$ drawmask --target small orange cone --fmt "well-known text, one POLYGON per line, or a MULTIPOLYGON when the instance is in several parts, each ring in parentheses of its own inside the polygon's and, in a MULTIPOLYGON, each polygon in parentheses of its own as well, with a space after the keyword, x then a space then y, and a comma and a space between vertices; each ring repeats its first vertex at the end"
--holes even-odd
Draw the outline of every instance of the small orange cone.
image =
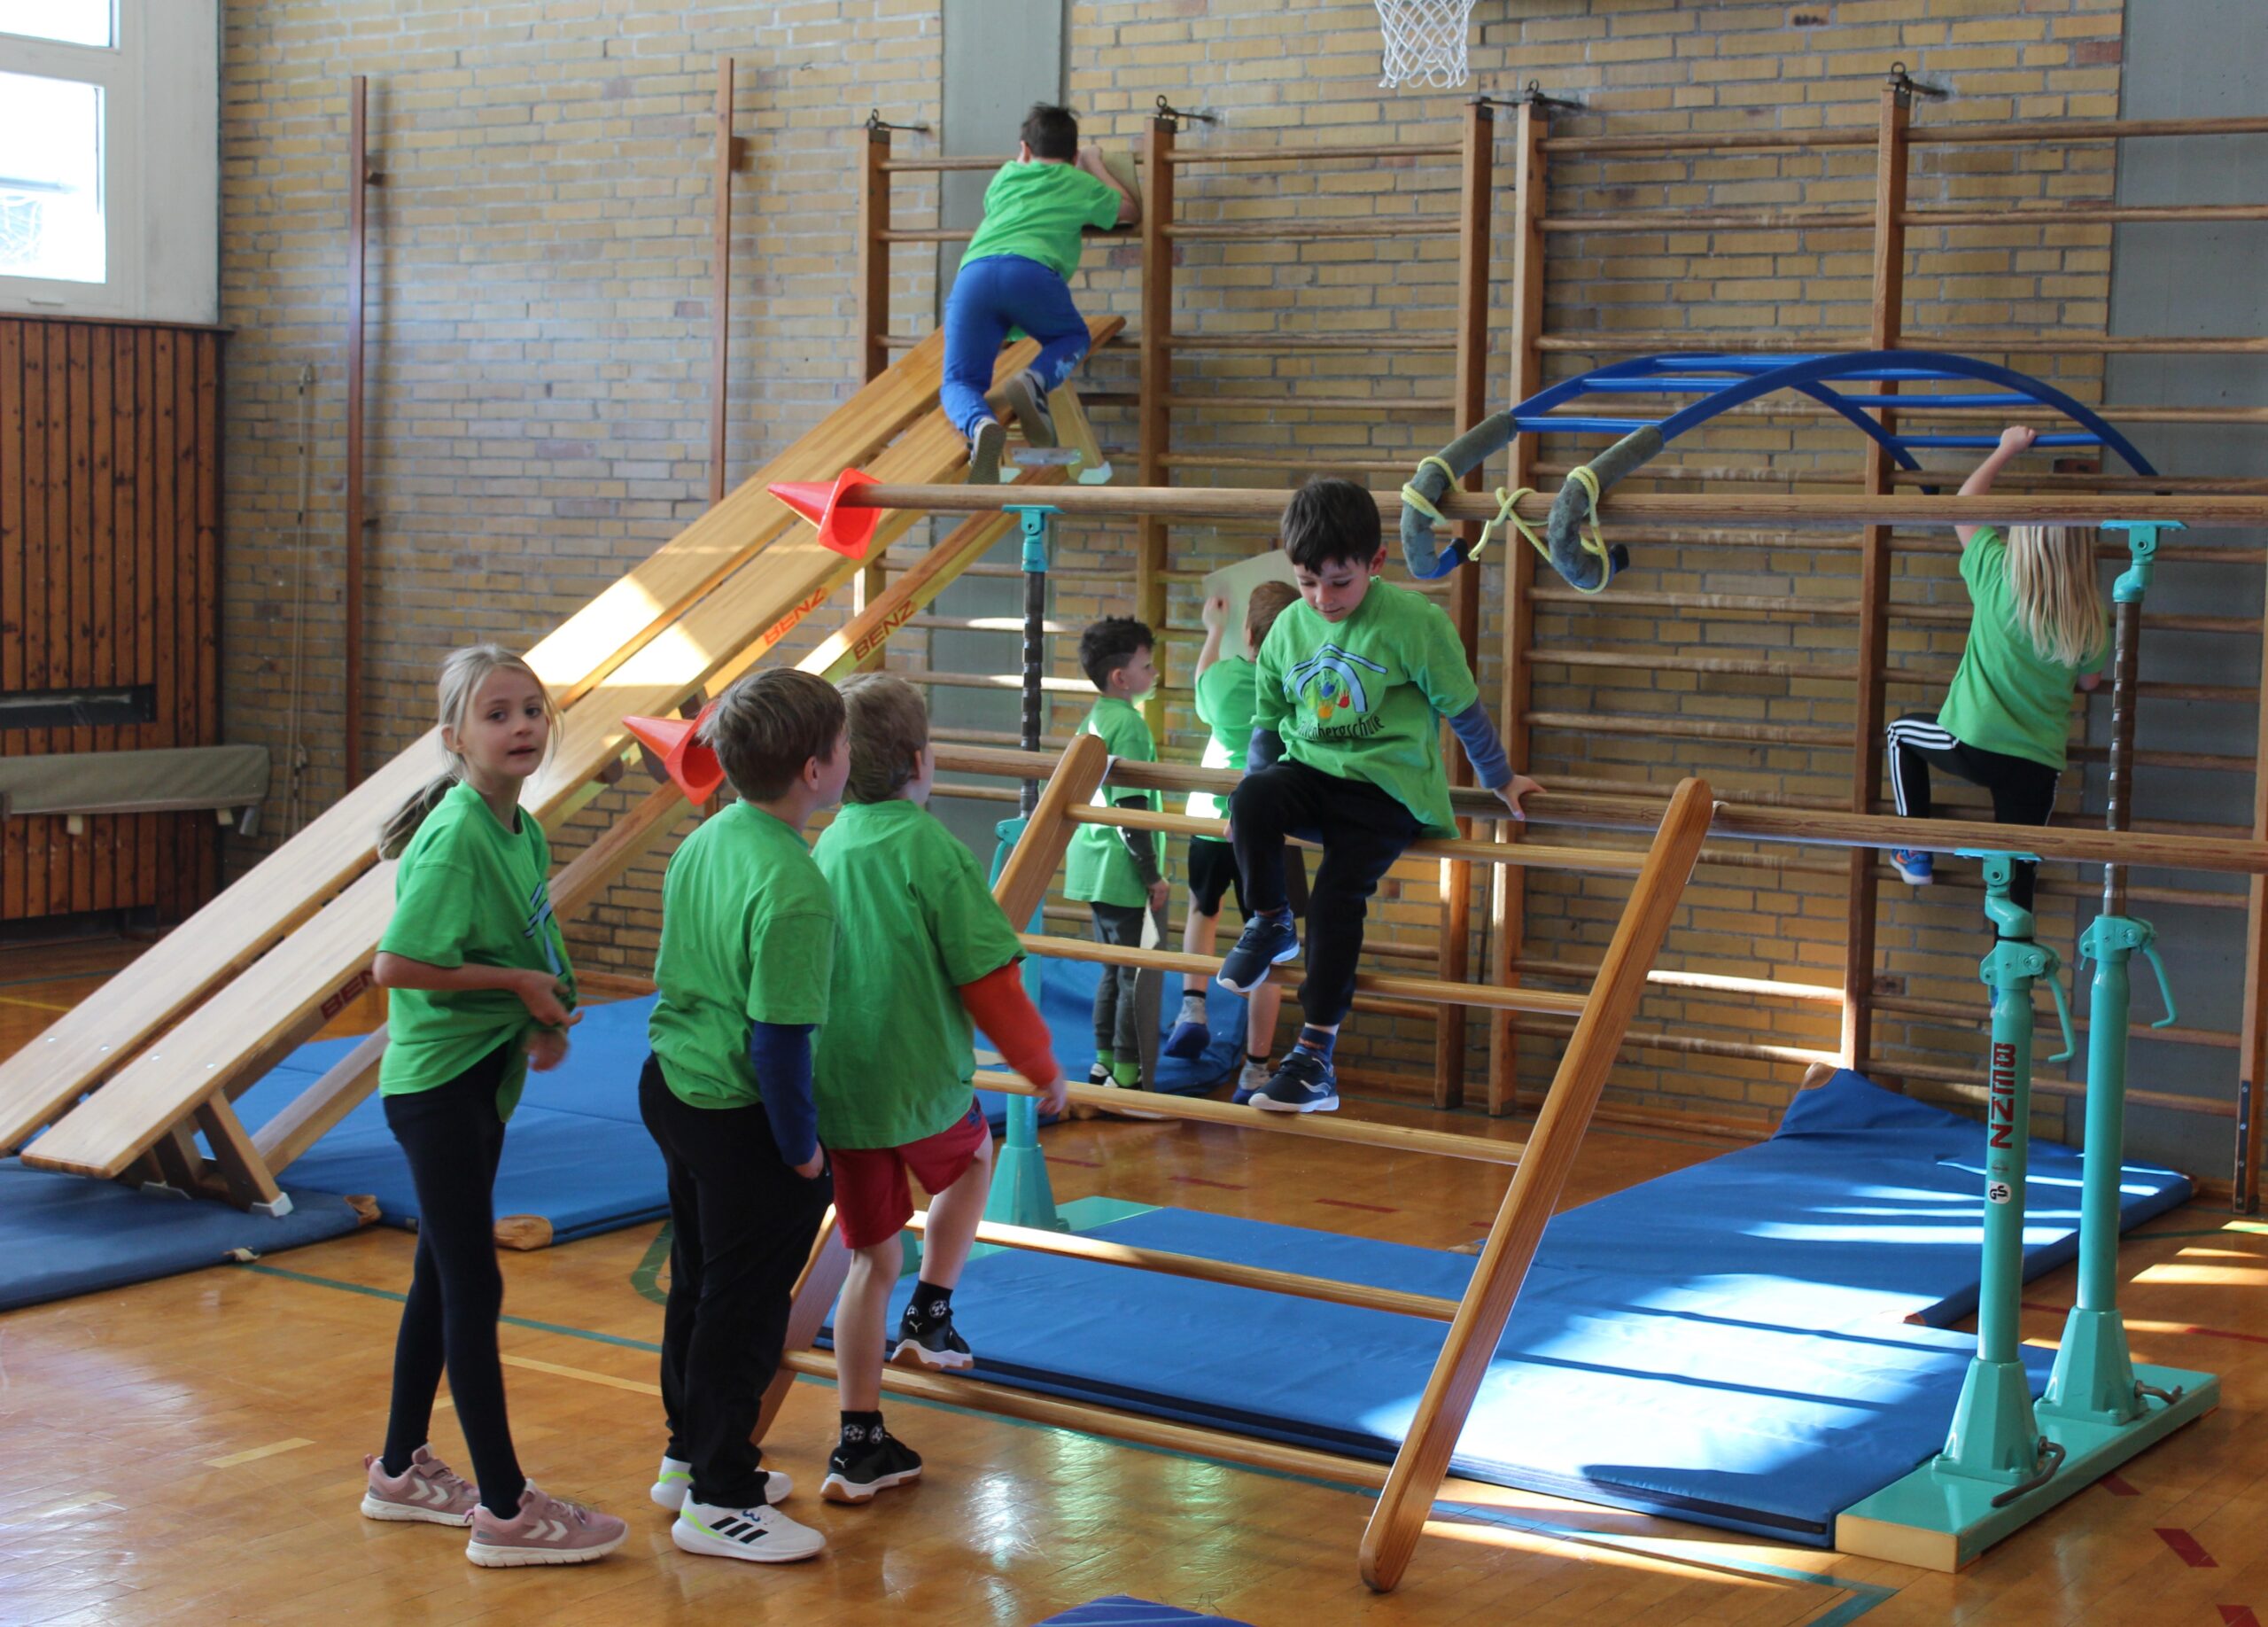
POLYGON ((854 560, 862 560, 884 510, 872 508, 844 508, 840 502, 845 494, 860 487, 876 484, 873 477, 855 468, 846 468, 830 486, 816 482, 781 481, 769 485, 773 494, 818 525, 819 543, 854 560))
POLYGON ((625 716, 624 724, 650 755, 659 759, 667 774, 690 803, 705 805, 725 782, 726 775, 713 749, 695 739, 695 732, 715 705, 713 701, 695 719, 625 716))

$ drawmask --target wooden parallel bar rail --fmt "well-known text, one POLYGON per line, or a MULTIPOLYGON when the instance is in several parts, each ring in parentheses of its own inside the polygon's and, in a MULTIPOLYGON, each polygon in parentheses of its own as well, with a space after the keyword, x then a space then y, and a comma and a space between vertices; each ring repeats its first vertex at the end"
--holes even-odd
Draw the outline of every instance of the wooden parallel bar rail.
POLYGON ((1288 354, 1337 352, 1376 353, 1387 351, 1454 354, 1456 342, 1454 338, 1390 333, 1365 333, 1327 335, 1307 333, 1282 333, 1219 335, 1184 332, 1161 336, 1157 342, 1169 352, 1195 351, 1228 352, 1257 350, 1288 354))
MULTIPOLYGON (((1989 1024, 1989 1010, 1981 1010, 1974 1004, 1904 996, 1883 996, 1876 999, 1877 1010, 1938 1020, 1977 1032, 1989 1024)), ((2131 1038, 2158 1043, 2194 1045, 2234 1050, 2239 1045, 2239 1036, 2230 1032, 2182 1026, 2137 1025, 2132 1028, 2131 1038)), ((2085 1013, 2073 1013, 2072 1024, 2076 1032, 2085 1033, 2092 1024, 2085 1013)))
MULTIPOLYGON (((1454 414, 1459 406, 1453 397, 1403 397, 1400 398, 1243 394, 1225 393, 1191 395, 1176 393, 1168 397, 1169 406, 1202 410, 1283 409, 1355 412, 1373 416, 1382 412, 1402 413, 1418 412, 1454 414)), ((2268 422, 2268 409, 2263 409, 2263 419, 2268 422)))
POLYGON ((709 467, 707 472, 707 499, 712 507, 723 501, 727 487, 726 451, 730 294, 731 186, 734 155, 732 126, 734 98, 734 62, 729 54, 720 54, 717 60, 711 186, 711 349, 709 467))
POLYGON ((1622 214, 1546 217, 1540 224, 1543 231, 1555 234, 1658 232, 1670 233, 1735 230, 1859 230, 1871 227, 1875 217, 1867 210, 1759 207, 1702 211, 1660 209, 1622 214))
MULTIPOLYGON (((1449 1321, 1456 1312, 1456 1300, 1133 1246, 1066 1233, 984 1221, 975 1230, 978 1242, 1061 1257, 1122 1266, 1171 1276, 1440 1321, 1449 1321)), ((928 1212, 919 1211, 906 1222, 907 1230, 926 1233, 928 1212)), ((1117 1107, 1123 1109, 1128 1093, 1122 1091, 1117 1107)))
MULTIPOLYGON (((923 159, 899 159, 888 160, 880 167, 889 173, 939 173, 986 171, 999 168, 1006 160, 998 157, 940 157, 923 159)), ((889 132, 884 128, 876 126, 875 133, 886 145, 889 132)))
POLYGON ((1234 222, 1167 226, 1164 236, 1175 241, 1259 241, 1286 242, 1456 237, 1459 230, 1456 221, 1429 218, 1386 217, 1342 225, 1332 223, 1297 224, 1269 219, 1234 222))
MULTIPOLYGON (((1415 860, 1435 858, 1474 862, 1572 869, 1604 874, 1635 875, 1643 856, 1634 852, 1503 843, 1466 839, 1427 839, 1416 842, 1404 850, 1404 858, 1415 860)), ((1227 821, 1145 809, 1098 806, 1074 808, 1068 817, 1077 823, 1227 839, 1227 821)), ((1502 804, 1482 793, 1476 793, 1490 802, 1495 813, 1472 816, 1508 818, 1502 804)))
MULTIPOLYGON (((1197 1096, 1184 1097, 1138 1091, 1138 1110, 1149 1117, 1369 1147, 1386 1151, 1438 1156, 1508 1166, 1517 1165, 1525 1153, 1525 1143, 1480 1135, 1434 1131, 1339 1117, 1264 1114, 1250 1108, 1197 1096)), ((1129 1104, 1128 1092, 1073 1083, 1067 1089, 1071 1102, 1108 1111, 1123 1110, 1129 1104)), ((973 1080, 977 1087, 1014 1094, 1037 1095, 1038 1092, 1014 1073, 978 1069, 973 1080)))
POLYGON ((2268 205, 2238 204, 2202 204, 2168 206, 2127 206, 2094 202, 2069 204, 2059 201, 2047 207, 2001 209, 1973 209, 1942 207, 1907 210, 1900 223, 1911 227, 1988 225, 2003 227, 2035 224, 2051 226, 2124 223, 2206 223, 2268 220, 2268 205))
POLYGON ((363 780, 363 692, 365 505, 365 347, 367 191, 372 178, 368 151, 367 75, 355 74, 349 82, 350 112, 346 315, 346 341, 343 633, 343 774, 348 790, 363 780))
MULTIPOLYGON (((1857 677, 1856 666, 1836 663, 1790 663, 1763 658, 1683 655, 1667 651, 1596 649, 1532 650, 1526 657, 1532 666, 1627 670, 1637 666, 1705 674, 1783 677, 1793 682, 1850 682, 1857 677)), ((2153 680, 2137 684, 2137 692, 2144 697, 2250 704, 2257 698, 2257 691, 2241 685, 2196 684, 2153 680)), ((1955 669, 1952 665, 1885 667, 1881 675, 1885 684, 1934 687, 1947 682, 1955 669)), ((2101 697, 2102 690, 2087 695, 2090 702, 2101 697)))
POLYGON ((1460 143, 1416 142, 1309 146, 1298 149, 1273 148, 1177 149, 1166 160, 1175 166, 1275 163, 1292 169, 1322 160, 1386 160, 1410 158, 1456 158, 1464 152, 1460 143))
MULTIPOLYGON (((1852 743, 1848 731, 1829 727, 1714 720, 1653 713, 1532 712, 1525 719, 1531 726, 1582 731, 1587 733, 1834 748, 1852 743)), ((2132 761, 2146 766, 2249 775, 2256 770, 2253 759, 2232 755, 2153 751, 2132 752, 2132 761)), ((2073 761, 2104 761, 2109 748, 2073 744, 2068 753, 2073 761)))
MULTIPOLYGON (((1635 608, 1852 619, 1860 615, 1860 602, 1852 600, 1713 594, 1647 593, 1634 590, 1604 595, 1585 594, 1572 588, 1535 588, 1536 602, 1562 605, 1585 605, 1612 612, 1617 603, 1635 608)), ((2260 629, 2250 619, 2177 613, 2152 614, 2146 606, 2143 613, 2148 625, 2168 630, 2256 635, 2260 629)), ((1888 607, 1895 619, 1914 623, 1966 627, 1972 612, 1960 606, 1894 603, 1888 607)))
MULTIPOLYGON (((2009 829, 1983 820, 1902 820, 1894 816, 1728 799, 1716 803, 1710 834, 1720 838, 1836 847, 1920 847, 1944 854, 1963 848, 2007 848, 2009 829)), ((2023 830, 2024 847, 2047 861, 2268 876, 2268 840, 2239 840, 2134 830, 2113 833, 2097 828, 2050 826, 2023 830)), ((1596 782, 1617 787, 1613 792, 1555 790, 1529 797, 1526 804, 1531 827, 1551 825, 1607 830, 1656 829, 1664 807, 1659 794, 1631 797, 1621 782, 1596 782)), ((1179 764, 1121 761, 1110 765, 1108 784, 1124 789, 1175 792, 1232 790, 1238 777, 1233 772, 1179 764)), ((1031 776, 1032 760, 1017 751, 946 747, 936 752, 940 770, 1016 779, 1031 776)), ((1484 790, 1459 790, 1451 792, 1452 806, 1463 816, 1500 817, 1503 805, 1484 790)))
MULTIPOLYGON (((1912 128, 1906 137, 1910 145, 1946 146, 1996 144, 2088 143, 2134 138, 2268 133, 2268 118, 2233 117, 2153 120, 2054 120, 2006 123, 1951 124, 1912 128)), ((1858 147, 1876 145, 1876 132, 1864 128, 1778 131, 1686 131, 1622 136, 1581 136, 1549 138, 1545 150, 1555 153, 1604 155, 1858 147)))
MULTIPOLYGON (((1643 525, 1666 519, 1728 524, 1847 526, 1860 522, 1947 527, 1956 523, 2099 525, 2112 520, 2178 521, 2191 526, 2255 526, 2268 522, 2268 496, 2154 495, 2129 500, 2084 494, 1623 494, 1617 491, 1601 506, 1604 519, 1643 525)), ((1284 501, 1281 492, 1251 488, 1074 486, 1057 490, 1050 501, 1060 512, 1075 517, 1276 519, 1284 501)), ((917 485, 879 482, 844 493, 841 506, 959 513, 1002 509, 1014 497, 964 485, 917 485)), ((1439 506, 1450 520, 1493 520, 1499 504, 1485 494, 1451 491, 1439 506)), ((1517 505, 1521 517, 1539 523, 1547 518, 1552 495, 1538 493, 1517 505)), ((1382 513, 1399 512, 1399 487, 1373 493, 1382 513)))
MULTIPOLYGON (((1975 1064, 1963 1068, 1880 1057, 1875 1064, 1875 1076, 1910 1080, 1918 1079, 1954 1087, 1955 1093, 1966 1100, 1984 1102, 1990 1094, 1975 1064)), ((2124 1094, 2129 1104, 2208 1117, 2233 1118, 2237 1111, 2233 1102, 2169 1093, 2129 1089, 2124 1094)), ((2036 1071, 2031 1083, 2032 1094, 2063 1099, 2083 1099, 2085 1093, 2084 1083, 2040 1076, 2036 1071)))
MULTIPOLYGON (((1583 997, 1563 993, 1468 984, 1447 984, 1437 979, 1390 973, 1357 972, 1355 985, 1358 992, 1396 1000, 1563 1016, 1577 1013, 1583 1008, 1583 997)), ((1219 957, 1023 933, 1018 936, 1026 951, 1059 959, 1208 977, 1219 966, 1219 957)), ((1298 986, 1300 978, 1286 977, 1285 989, 1298 986)))
POLYGON ((938 244, 969 241, 975 234, 975 229, 913 228, 887 228, 875 233, 875 241, 887 245, 905 244, 938 244))

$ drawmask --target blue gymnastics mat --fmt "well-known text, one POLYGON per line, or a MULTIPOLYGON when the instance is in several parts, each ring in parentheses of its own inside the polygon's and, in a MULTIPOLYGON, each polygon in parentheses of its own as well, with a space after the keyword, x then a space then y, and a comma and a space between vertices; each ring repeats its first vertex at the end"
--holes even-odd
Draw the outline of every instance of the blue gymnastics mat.
POLYGON ((276 1218, 247 1213, 216 1202, 149 1196, 120 1184, 25 1168, 18 1158, 0 1159, 0 1254, 9 1264, 0 1279, 0 1312, 197 1270, 245 1253, 264 1255, 346 1234, 361 1224, 355 1211, 341 1195, 294 1185, 291 1212, 276 1218))
MULTIPOLYGON (((1977 1123, 1890 1094, 1846 1071, 1798 1098, 1774 1138, 1575 1209, 1551 1222, 1453 1461, 1454 1473, 1493 1483, 1827 1547, 1837 1514, 1940 1450, 1975 1340, 1939 1327, 1974 1305, 1982 1231, 1977 1123)), ((1019 1252, 973 1260, 955 1296, 959 1326, 978 1351, 977 1378, 1382 1461, 1398 1446, 1441 1347, 1443 1328, 1432 1321, 1019 1252)), ((1091 1234, 1125 1243, 1452 1297, 1463 1295, 1472 1257, 1184 1211, 1156 1210, 1097 1226, 1091 1234)), ((2075 1251, 2078 1158, 2071 1149, 2035 1141, 2026 1276, 2051 1269, 2075 1251)), ((2171 1171, 2129 1169, 2122 1218, 2132 1226, 2186 1200, 2189 1183, 2171 1171)), ((2053 1353, 2026 1349, 2037 1394, 2053 1353)))
POLYGON ((1250 1627, 1249 1623, 1184 1610, 1121 1594, 1099 1599, 1036 1623, 1035 1627, 1177 1627, 1183 1623, 1213 1623, 1215 1627, 1250 1627))
MULTIPOLYGON (((637 1081, 648 1053, 647 1024, 656 996, 586 1006, 567 1062, 548 1074, 532 1074, 507 1135, 494 1195, 498 1217, 536 1216, 548 1222, 555 1243, 660 1218, 668 1212, 662 1157, 643 1127, 637 1104, 637 1081)), ((326 1191, 369 1194, 377 1198, 383 1224, 412 1226, 419 1211, 409 1174, 374 1094, 290 1167, 294 1179, 326 1191)), ((1092 1060, 1091 1008, 1099 969, 1076 962, 1043 962, 1043 1004, 1065 1072, 1081 1079, 1092 1060)), ((256 1130, 361 1041, 352 1037, 314 1042, 299 1048, 237 1102, 239 1117, 256 1130)), ((1195 1063, 1169 1063, 1160 1069, 1167 1089, 1203 1089, 1225 1073, 1242 1041, 1243 1002, 1216 988, 1211 1011, 1216 1025, 1213 1050, 1195 1063)), ((1004 1121, 1006 1098, 994 1092, 977 1093, 996 1130, 1004 1121)))
MULTIPOLYGON (((1042 1015, 1049 1025, 1058 1061, 1067 1077, 1083 1082, 1095 1058, 1091 1007, 1102 969, 1094 963, 1036 957, 1042 969, 1042 1015)), ((1155 1088, 1166 1094, 1200 1094, 1222 1083, 1241 1064, 1247 1012, 1246 1001, 1208 979, 1205 987, 1210 1044, 1198 1058, 1184 1061, 1161 1055, 1155 1088)), ((1161 1000, 1161 1034, 1170 1031, 1180 1006, 1181 978, 1168 974, 1161 1000)), ((989 1102, 1002 1100, 982 1092, 989 1102)))

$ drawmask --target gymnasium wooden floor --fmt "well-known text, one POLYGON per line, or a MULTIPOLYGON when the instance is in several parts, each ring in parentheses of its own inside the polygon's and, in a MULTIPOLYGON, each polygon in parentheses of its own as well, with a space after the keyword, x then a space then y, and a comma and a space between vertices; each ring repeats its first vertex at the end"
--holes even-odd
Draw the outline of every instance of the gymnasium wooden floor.
MULTIPOLYGON (((835 1421, 831 1389, 799 1384, 775 1435, 772 1460, 802 1483, 789 1511, 827 1533, 829 1553, 798 1567, 752 1568, 678 1554, 644 1493, 659 1445, 651 1343, 659 1336, 655 1226, 505 1260, 510 1399, 524 1464, 544 1485, 629 1518, 625 1549, 595 1567, 485 1572, 463 1561, 461 1534, 359 1517, 360 1457, 379 1440, 399 1291, 407 1284, 411 1239, 384 1228, 276 1257, 0 1317, 0 1623, 151 1622, 600 1623, 710 1622, 1028 1623, 1098 1596, 1124 1592, 1271 1627, 1331 1627, 1339 1622, 1581 1623, 2122 1623, 2241 1627, 2268 1610, 2268 1443, 2257 1404, 2268 1378, 2268 1226, 2196 1205, 2152 1222, 2123 1257, 2137 1357, 2223 1374, 2225 1406, 1952 1578, 1518 1493, 1459 1486, 1477 1507, 1436 1519, 1398 1594, 1371 1596, 1354 1571, 1367 1494, 895 1399, 892 1426, 925 1453, 928 1479, 862 1510, 831 1507, 814 1495, 835 1421)), ((1206 1128, 1099 1122, 1049 1133, 1048 1154, 1059 1196, 1104 1193, 1440 1247, 1471 1241, 1493 1210, 1504 1176, 1495 1169, 1206 1128)), ((14 1049, 123 957, 116 945, 0 951, 0 1055, 14 1049)), ((1722 1142, 1607 1125, 1590 1136, 1567 1200, 1577 1203, 1715 1154, 1722 1142)), ((2026 1336, 2052 1343, 2073 1287, 2068 1270, 2027 1288, 2026 1336)), ((1484 1121, 1357 1102, 1363 1115, 1473 1132, 1484 1121)), ((444 1410, 436 1449, 470 1467, 444 1410)))

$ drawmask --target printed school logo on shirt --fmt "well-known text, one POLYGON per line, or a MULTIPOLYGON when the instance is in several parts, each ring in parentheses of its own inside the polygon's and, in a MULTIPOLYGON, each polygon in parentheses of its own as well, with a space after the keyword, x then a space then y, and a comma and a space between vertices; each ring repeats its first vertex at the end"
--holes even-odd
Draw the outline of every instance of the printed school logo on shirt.
POLYGON ((1363 676, 1367 672, 1374 681, 1386 679, 1387 667, 1326 642, 1317 651, 1286 669, 1282 681, 1285 697, 1295 708, 1304 704, 1312 718, 1312 726, 1300 732, 1313 739, 1353 739, 1374 734, 1383 726, 1383 717, 1371 714, 1370 696, 1363 676), (1349 720, 1333 722, 1344 713, 1349 720))
POLYGON ((553 907, 548 895, 547 881, 539 880, 530 896, 529 907, 522 936, 536 942, 543 952, 548 969, 555 976, 563 972, 563 964, 554 945, 552 933, 547 930, 553 918, 553 907))

